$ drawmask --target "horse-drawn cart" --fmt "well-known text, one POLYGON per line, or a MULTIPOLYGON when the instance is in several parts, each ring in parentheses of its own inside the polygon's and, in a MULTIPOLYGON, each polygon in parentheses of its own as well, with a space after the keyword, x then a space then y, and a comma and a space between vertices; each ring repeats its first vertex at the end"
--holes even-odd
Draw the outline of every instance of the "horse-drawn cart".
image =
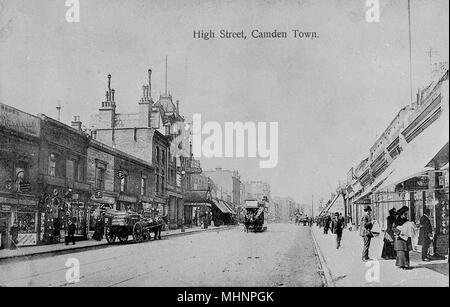
POLYGON ((154 232, 154 240, 161 239, 161 231, 164 223, 161 218, 145 218, 141 215, 137 213, 122 211, 108 210, 106 214, 107 221, 105 225, 105 234, 107 242, 111 244, 115 242, 117 237, 121 243, 126 243, 131 235, 134 242, 139 243, 145 241, 149 241, 151 238, 151 233, 154 232))

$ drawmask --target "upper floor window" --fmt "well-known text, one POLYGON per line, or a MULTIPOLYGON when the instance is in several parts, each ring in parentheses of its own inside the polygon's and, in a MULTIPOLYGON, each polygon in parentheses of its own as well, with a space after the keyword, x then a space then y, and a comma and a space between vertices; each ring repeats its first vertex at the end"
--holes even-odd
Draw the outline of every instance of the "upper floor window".
POLYGON ((49 162, 48 175, 52 176, 56 176, 56 170, 57 156, 54 154, 50 154, 49 158, 49 162))
POLYGON ((67 160, 66 163, 66 178, 71 180, 75 179, 75 162, 72 160, 67 160))
POLYGON ((128 178, 128 174, 124 173, 123 172, 123 176, 120 180, 120 191, 123 192, 127 192, 128 178))
POLYGON ((25 168, 20 166, 16 166, 15 169, 15 178, 16 190, 20 192, 21 190, 21 183, 24 183, 25 179, 25 168))
POLYGON ((160 149, 157 145, 156 150, 156 159, 157 163, 160 163, 160 149))
POLYGON ((165 157, 166 153, 163 149, 162 151, 162 164, 164 165, 166 162, 166 155, 165 157))
POLYGON ((102 167, 97 166, 96 171, 96 181, 95 185, 97 190, 104 190, 105 188, 105 174, 106 172, 104 168, 102 167))
POLYGON ((77 181, 79 182, 83 182, 84 180, 84 165, 82 161, 80 160, 78 160, 77 163, 77 181))
POLYGON ((147 176, 143 175, 142 174, 141 181, 141 195, 146 195, 147 187, 147 176))

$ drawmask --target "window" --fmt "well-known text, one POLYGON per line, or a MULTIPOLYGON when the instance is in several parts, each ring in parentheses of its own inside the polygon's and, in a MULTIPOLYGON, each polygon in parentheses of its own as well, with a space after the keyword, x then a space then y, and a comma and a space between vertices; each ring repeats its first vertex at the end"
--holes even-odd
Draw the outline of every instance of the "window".
POLYGON ((75 177, 75 162, 72 160, 67 160, 66 163, 66 178, 69 179, 73 180, 75 177))
POLYGON ((147 185, 147 177, 146 175, 142 175, 141 180, 141 195, 146 195, 147 185))
POLYGON ((158 146, 156 148, 156 157, 157 163, 160 163, 160 150, 158 146))
POLYGON ((79 182, 83 182, 84 180, 84 169, 83 165, 84 166, 82 161, 80 159, 77 164, 77 181, 79 182))
POLYGON ((105 169, 97 167, 96 172, 96 189, 99 190, 104 190, 105 188, 105 169))
POLYGON ((160 169, 156 168, 155 173, 156 184, 155 189, 156 187, 156 193, 160 192, 159 191, 160 186, 159 181, 160 183, 159 178, 159 170, 160 169))
POLYGON ((23 183, 25 178, 25 168, 16 166, 18 167, 15 167, 15 176, 16 190, 20 192, 21 190, 21 183, 23 183))
POLYGON ((125 172, 123 175, 123 177, 120 181, 120 191, 123 192, 127 192, 128 176, 125 172))
POLYGON ((166 153, 163 149, 162 151, 162 164, 164 165, 166 162, 166 158, 165 155, 166 153))
POLYGON ((48 175, 52 176, 56 176, 56 164, 57 158, 55 154, 50 154, 49 159, 49 164, 48 175))

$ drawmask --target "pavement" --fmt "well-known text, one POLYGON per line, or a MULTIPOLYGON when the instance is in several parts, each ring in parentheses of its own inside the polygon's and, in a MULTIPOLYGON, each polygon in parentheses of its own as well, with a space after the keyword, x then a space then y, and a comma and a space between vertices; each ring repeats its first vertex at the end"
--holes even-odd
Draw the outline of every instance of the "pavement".
MULTIPOLYGON (((107 247, 109 244, 104 237, 102 241, 91 240, 77 241, 75 245, 70 244, 68 245, 61 243, 46 245, 33 246, 21 247, 15 250, 5 249, 0 250, 0 263, 6 261, 17 260, 23 258, 29 258, 46 256, 51 255, 64 254, 107 247)), ((163 240, 164 237, 169 237, 187 235, 200 232, 210 231, 214 231, 231 228, 237 226, 222 226, 218 227, 208 227, 206 230, 199 227, 187 228, 182 233, 180 229, 174 230, 162 231, 161 235, 163 240)), ((132 236, 130 236, 128 241, 133 241, 132 236)), ((122 244, 117 241, 112 245, 122 244)))
POLYGON ((420 254, 416 252, 410 252, 410 257, 412 270, 404 270, 400 269, 395 266, 395 260, 385 260, 381 258, 383 242, 382 237, 377 237, 372 239, 369 256, 373 260, 366 262, 361 261, 362 245, 362 239, 357 231, 352 231, 344 230, 341 249, 336 249, 336 242, 335 235, 330 233, 327 235, 323 234, 323 230, 316 226, 312 226, 312 232, 314 241, 315 241, 324 274, 326 278, 327 286, 348 287, 449 287, 449 274, 448 259, 444 260, 428 262, 422 262, 420 254))
POLYGON ((56 286, 79 287, 90 286, 113 287, 144 286, 169 287, 283 287, 287 286, 298 287, 304 286, 317 287, 323 286, 321 273, 318 267, 315 249, 310 228, 300 228, 292 224, 268 224, 267 231, 260 233, 247 233, 240 227, 197 232, 187 236, 174 236, 169 239, 133 244, 119 244, 97 249, 90 249, 66 255, 53 255, 49 257, 40 257, 22 261, 0 263, 0 286, 56 286), (79 265, 79 280, 73 280, 73 274, 76 261, 79 265))

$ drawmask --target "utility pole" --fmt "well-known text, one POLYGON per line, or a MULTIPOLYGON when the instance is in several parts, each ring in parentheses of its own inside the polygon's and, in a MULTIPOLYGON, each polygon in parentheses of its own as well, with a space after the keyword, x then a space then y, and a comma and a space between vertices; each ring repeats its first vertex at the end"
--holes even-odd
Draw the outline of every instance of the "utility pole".
POLYGON ((408 13, 409 33, 409 56, 410 76, 410 101, 412 104, 413 100, 413 87, 412 82, 413 84, 412 75, 412 39, 411 20, 411 0, 408 0, 408 13))

